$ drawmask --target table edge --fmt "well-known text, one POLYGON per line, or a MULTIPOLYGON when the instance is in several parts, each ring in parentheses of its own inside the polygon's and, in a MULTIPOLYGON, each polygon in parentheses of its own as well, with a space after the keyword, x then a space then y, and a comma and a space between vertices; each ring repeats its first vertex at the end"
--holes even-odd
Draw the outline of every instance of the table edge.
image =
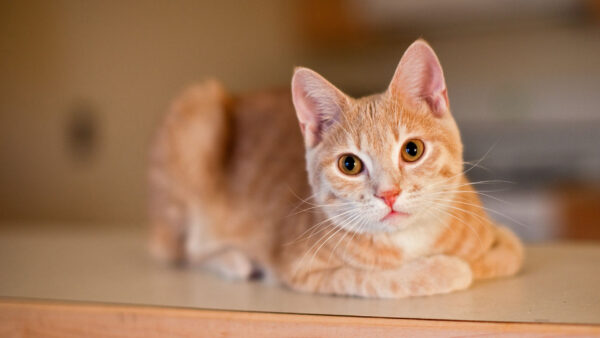
POLYGON ((18 337, 29 332, 66 337, 105 337, 109 332, 116 337, 158 337, 162 336, 187 337, 200 335, 205 336, 235 336, 258 337, 304 336, 313 337, 337 335, 347 337, 415 335, 439 336, 488 334, 501 335, 524 334, 535 336, 553 334, 576 336, 600 335, 600 325, 539 323, 461 321, 420 319, 406 319, 328 315, 271 313, 143 306, 103 304, 80 302, 4 299, 0 298, 0 336, 18 337))

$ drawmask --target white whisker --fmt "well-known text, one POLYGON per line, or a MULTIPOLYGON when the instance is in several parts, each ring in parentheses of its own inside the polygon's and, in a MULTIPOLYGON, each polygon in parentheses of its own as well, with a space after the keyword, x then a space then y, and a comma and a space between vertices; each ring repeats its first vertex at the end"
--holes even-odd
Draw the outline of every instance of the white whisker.
MULTIPOLYGON (((517 224, 526 228, 528 226, 524 224, 505 214, 493 209, 485 207, 484 206, 471 203, 464 202, 456 200, 432 199, 434 200, 432 201, 445 201, 454 203, 458 203, 463 205, 467 205, 477 207, 505 218, 517 224)), ((462 210, 466 212, 470 212, 468 210, 464 210, 464 209, 459 208, 457 209, 462 210)))
MULTIPOLYGON (((283 244, 285 245, 289 245, 297 241, 304 236, 307 232, 311 230, 315 230, 315 228, 332 221, 337 218, 348 214, 354 211, 354 209, 351 209, 341 213, 325 219, 315 224, 310 226, 300 235, 294 240, 288 243, 283 244)), ((312 237, 315 233, 313 231, 307 239, 312 237)))
MULTIPOLYGON (((455 219, 460 222, 464 225, 474 233, 478 239, 480 245, 484 245, 478 232, 470 225, 465 222, 464 219, 459 218, 456 214, 454 214, 447 210, 444 210, 440 208, 437 209, 437 210, 455 219)), ((448 207, 448 206, 440 204, 442 206, 448 207)))

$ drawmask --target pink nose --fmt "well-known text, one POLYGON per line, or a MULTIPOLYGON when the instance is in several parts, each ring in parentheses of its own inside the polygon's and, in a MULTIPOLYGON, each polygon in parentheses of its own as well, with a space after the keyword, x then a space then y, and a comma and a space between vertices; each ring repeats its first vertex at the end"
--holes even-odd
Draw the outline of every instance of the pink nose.
POLYGON ((400 190, 394 189, 395 190, 390 190, 382 192, 378 194, 376 194, 376 197, 381 198, 385 203, 387 205, 391 208, 400 193, 400 190))

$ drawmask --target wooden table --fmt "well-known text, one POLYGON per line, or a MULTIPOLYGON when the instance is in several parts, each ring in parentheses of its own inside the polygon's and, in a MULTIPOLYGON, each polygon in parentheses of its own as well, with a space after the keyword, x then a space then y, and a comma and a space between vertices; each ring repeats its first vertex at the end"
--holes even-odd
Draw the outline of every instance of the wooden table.
POLYGON ((147 255, 145 233, 127 228, 42 228, 30 227, 0 227, 0 337, 44 336, 53 337, 97 337, 109 335, 113 337, 177 337, 237 335, 262 337, 291 335, 298 336, 413 336, 419 334, 436 336, 515 333, 600 336, 600 245, 587 243, 559 243, 528 246, 525 270, 514 278, 477 283, 469 290, 446 295, 396 300, 381 300, 299 294, 278 286, 257 282, 237 282, 224 280, 198 269, 183 269, 161 265, 147 255))

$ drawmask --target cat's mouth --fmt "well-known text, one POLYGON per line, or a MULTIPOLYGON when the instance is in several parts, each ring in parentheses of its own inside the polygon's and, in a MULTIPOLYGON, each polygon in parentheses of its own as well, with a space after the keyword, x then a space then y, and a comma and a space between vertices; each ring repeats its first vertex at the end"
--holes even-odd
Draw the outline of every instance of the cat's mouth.
POLYGON ((384 217, 380 220, 381 222, 399 218, 404 218, 409 216, 409 214, 405 212, 399 211, 397 211, 393 209, 391 209, 391 211, 384 217))

